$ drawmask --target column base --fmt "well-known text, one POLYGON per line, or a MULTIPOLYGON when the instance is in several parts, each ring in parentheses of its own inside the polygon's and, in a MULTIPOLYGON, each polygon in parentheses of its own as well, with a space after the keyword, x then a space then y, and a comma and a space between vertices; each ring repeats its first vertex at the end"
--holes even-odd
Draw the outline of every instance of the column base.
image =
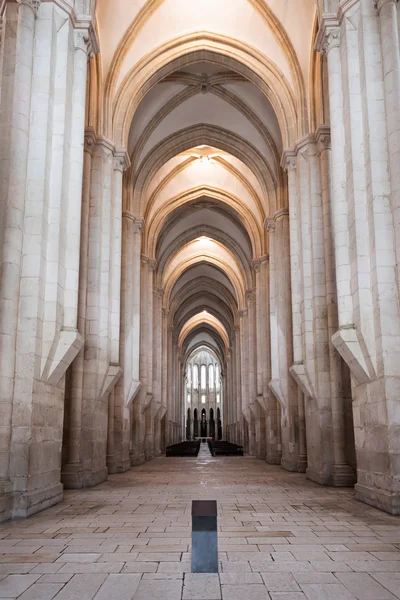
POLYGON ((11 481, 7 480, 0 480, 0 523, 12 518, 13 502, 13 487, 11 481))
POLYGON ((323 486, 332 486, 333 484, 332 478, 332 474, 330 471, 329 473, 325 472, 316 472, 309 468, 307 468, 306 473, 306 477, 310 480, 323 486))
POLYGON ((108 464, 108 474, 117 474, 124 473, 130 470, 131 468, 131 463, 130 459, 128 459, 121 462, 119 462, 116 460, 106 464, 108 464))
POLYGON ((293 458, 285 459, 287 458, 282 457, 281 462, 281 468, 287 471, 292 472, 297 472, 297 460, 293 458))
POLYGON ((88 471, 83 469, 81 463, 71 463, 64 466, 62 473, 62 479, 65 489, 79 489, 89 487, 93 487, 106 480, 108 475, 108 470, 106 466, 96 471, 88 471))
POLYGON ((12 515, 13 518, 26 518, 52 506, 62 501, 63 499, 63 487, 62 483, 58 483, 47 488, 38 490, 18 493, 14 495, 14 499, 12 515))
POLYGON ((137 466, 139 466, 145 463, 146 462, 145 455, 144 453, 136 456, 131 456, 131 465, 132 467, 137 466))
POLYGON ((280 455, 267 455, 265 461, 266 459, 266 463, 272 465, 281 465, 281 461, 282 459, 280 455))
POLYGON ((308 464, 307 457, 306 455, 299 455, 297 462, 297 471, 300 473, 306 473, 308 464))
POLYGON ((355 484, 355 498, 360 501, 393 515, 400 515, 400 493, 396 493, 359 484, 355 484))
POLYGON ((145 456, 145 461, 150 461, 154 459, 154 453, 153 451, 149 453, 146 453, 145 456))
POLYGON ((357 481, 357 477, 353 470, 349 465, 345 464, 339 464, 333 466, 333 481, 332 485, 336 487, 353 487, 357 481))

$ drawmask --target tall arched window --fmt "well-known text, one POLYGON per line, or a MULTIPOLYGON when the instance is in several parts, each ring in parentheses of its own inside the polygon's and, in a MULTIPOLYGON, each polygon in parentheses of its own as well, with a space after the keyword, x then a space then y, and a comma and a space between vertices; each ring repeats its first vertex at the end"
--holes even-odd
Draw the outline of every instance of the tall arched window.
POLYGON ((214 390, 215 383, 214 376, 214 366, 215 365, 211 364, 209 366, 209 388, 210 390, 214 390))
POLYGON ((190 392, 187 396, 187 403, 190 404, 191 400, 191 396, 190 392))
POLYGON ((191 365, 188 365, 187 372, 187 385, 188 389, 190 389, 192 385, 192 369, 191 365))
POLYGON ((215 371, 216 389, 219 390, 220 388, 220 371, 218 363, 216 363, 215 367, 215 371))
POLYGON ((201 389, 204 390, 206 389, 206 367, 205 365, 201 365, 201 389))
POLYGON ((193 387, 196 391, 198 388, 198 367, 199 366, 195 365, 193 367, 193 387))

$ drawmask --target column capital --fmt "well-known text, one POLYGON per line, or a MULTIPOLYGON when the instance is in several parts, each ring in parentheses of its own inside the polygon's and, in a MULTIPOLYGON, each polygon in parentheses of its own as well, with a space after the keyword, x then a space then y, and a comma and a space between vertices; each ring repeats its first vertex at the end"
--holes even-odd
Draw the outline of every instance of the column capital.
POLYGON ((324 14, 321 21, 315 44, 315 49, 319 52, 328 54, 331 49, 340 46, 340 24, 337 15, 333 14, 324 14))
POLYGON ((157 286, 153 286, 153 291, 156 295, 158 299, 162 300, 164 295, 164 289, 162 288, 158 288, 157 286))
POLYGON ((295 170, 297 165, 297 159, 295 150, 293 150, 285 149, 283 152, 281 161, 281 165, 284 170, 288 172, 295 170))
POLYGON ((98 136, 96 139, 96 147, 100 149, 105 154, 103 155, 107 158, 114 154, 114 152, 115 148, 113 143, 107 138, 103 136, 98 136))
POLYGON ((267 255, 265 255, 261 257, 252 261, 252 265, 256 272, 259 272, 260 270, 261 264, 268 261, 269 260, 269 256, 267 255))
POLYGON ((93 128, 88 128, 85 130, 84 139, 84 151, 89 153, 92 155, 97 141, 97 137, 93 128))
POLYGON ((124 149, 116 149, 114 153, 114 170, 119 171, 122 173, 130 167, 130 159, 128 154, 126 150, 124 149))
POLYGON ((36 17, 40 6, 41 0, 16 0, 18 5, 24 5, 30 8, 31 8, 34 13, 35 17, 36 17))
POLYGON ((142 255, 141 258, 142 263, 147 264, 150 271, 155 271, 157 267, 157 261, 145 255, 142 255))
POLYGON ((319 125, 317 129, 316 135, 316 139, 318 152, 320 154, 325 150, 331 149, 331 131, 329 126, 323 125, 319 125))
POLYGON ((374 5, 378 12, 380 12, 383 7, 390 4, 395 5, 397 4, 398 0, 374 0, 374 5))
POLYGON ((270 235, 274 233, 276 228, 276 226, 275 221, 273 217, 266 217, 264 221, 264 228, 267 230, 270 235))
POLYGON ((248 310, 247 308, 239 311, 238 310, 238 314, 240 318, 242 318, 248 315, 248 310))

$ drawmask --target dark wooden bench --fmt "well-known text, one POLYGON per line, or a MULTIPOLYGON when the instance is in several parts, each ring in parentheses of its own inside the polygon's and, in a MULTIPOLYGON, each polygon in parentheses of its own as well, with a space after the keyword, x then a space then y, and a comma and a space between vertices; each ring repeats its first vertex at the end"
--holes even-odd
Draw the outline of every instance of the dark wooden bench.
POLYGON ((166 447, 166 457, 176 457, 197 456, 199 452, 200 448, 200 441, 187 441, 183 442, 166 447))
POLYGON ((212 456, 224 455, 225 456, 244 456, 243 447, 239 445, 228 442, 222 441, 208 441, 208 445, 212 456))

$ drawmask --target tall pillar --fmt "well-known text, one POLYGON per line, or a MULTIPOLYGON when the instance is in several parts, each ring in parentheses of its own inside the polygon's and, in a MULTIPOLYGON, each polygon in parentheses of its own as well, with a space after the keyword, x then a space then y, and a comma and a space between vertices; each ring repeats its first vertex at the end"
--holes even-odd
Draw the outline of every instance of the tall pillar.
MULTIPOLYGON (((399 469, 392 457, 399 455, 398 428, 396 425, 400 384, 397 366, 399 362, 398 349, 400 346, 399 285, 396 277, 395 199, 391 206, 391 177, 386 166, 391 163, 389 139, 384 135, 388 131, 388 120, 385 110, 389 108, 391 115, 398 113, 397 101, 394 114, 385 93, 396 89, 396 64, 393 65, 394 73, 384 73, 378 68, 386 44, 390 43, 390 28, 384 40, 379 32, 379 16, 370 2, 346 6, 346 17, 339 22, 330 16, 324 16, 318 36, 318 46, 327 52, 332 123, 332 185, 335 228, 334 226, 339 330, 333 336, 334 344, 351 371, 357 464, 356 498, 395 514, 400 512, 399 492, 398 493, 399 469), (388 87, 385 86, 385 77, 388 76, 388 87)), ((342 423, 341 411, 332 410, 333 427, 339 430, 342 423)), ((341 444, 335 445, 335 464, 340 463, 344 455, 341 444)), ((391 3, 376 2, 380 12, 391 3)), ((394 15, 388 7, 384 16, 394 15)))
MULTIPOLYGON (((270 464, 280 464, 281 457, 278 454, 278 410, 280 412, 280 402, 283 398, 278 399, 277 393, 281 397, 279 382, 278 330, 277 323, 277 289, 276 254, 275 221, 272 219, 268 219, 265 224, 268 233, 269 249, 269 309, 270 321, 269 330, 270 334, 269 338, 270 342, 270 376, 267 381, 271 380, 271 389, 267 397, 266 414, 266 462, 270 464), (273 392, 274 387, 277 392, 273 392)), ((280 423, 279 425, 279 436, 280 434, 280 423)))
MULTIPOLYGON (((123 173, 128 167, 130 163, 129 158, 125 151, 114 151, 113 197, 112 218, 111 263, 110 293, 111 297, 109 332, 110 338, 110 353, 108 377, 116 376, 120 373, 124 358, 124 346, 125 338, 121 331, 122 325, 126 322, 121 319, 121 302, 125 306, 124 299, 125 289, 122 290, 121 280, 122 262, 122 241, 123 237, 122 216, 123 173)), ((108 423, 107 467, 109 473, 125 472, 129 464, 129 440, 128 433, 130 425, 130 412, 126 405, 124 395, 124 380, 120 378, 109 396, 108 423)), ((127 230, 123 233, 126 239, 127 230)), ((129 246, 129 254, 131 251, 131 246, 129 246)))
POLYGON ((279 382, 276 387, 274 380, 272 389, 274 393, 280 394, 281 410, 282 458, 281 465, 284 469, 291 471, 297 471, 298 455, 298 410, 297 387, 295 382, 291 375, 289 370, 293 363, 292 319, 291 302, 291 287, 289 216, 287 211, 281 211, 275 215, 276 256, 277 286, 277 300, 276 304, 277 322, 277 349, 279 357, 279 382))
POLYGON ((9 518, 12 513, 12 502, 11 493, 14 487, 10 481, 10 455, 12 432, 12 412, 14 389, 14 380, 17 356, 15 351, 17 335, 18 317, 18 301, 20 293, 20 277, 22 257, 24 209, 28 161, 30 122, 30 102, 32 85, 35 20, 38 3, 33 1, 7 3, 3 19, 2 43, 3 67, 0 103, 0 262, 1 268, 0 287, 0 405, 2 416, 0 426, 0 495, 4 498, 0 503, 0 518, 9 518))
POLYGON ((375 0, 375 4, 379 14, 380 37, 382 52, 384 90, 386 117, 386 125, 389 161, 389 170, 391 194, 391 205, 393 213, 395 233, 397 272, 397 280, 398 286, 400 281, 400 180, 399 171, 400 149, 400 49, 399 32, 398 5, 396 0, 375 0))

